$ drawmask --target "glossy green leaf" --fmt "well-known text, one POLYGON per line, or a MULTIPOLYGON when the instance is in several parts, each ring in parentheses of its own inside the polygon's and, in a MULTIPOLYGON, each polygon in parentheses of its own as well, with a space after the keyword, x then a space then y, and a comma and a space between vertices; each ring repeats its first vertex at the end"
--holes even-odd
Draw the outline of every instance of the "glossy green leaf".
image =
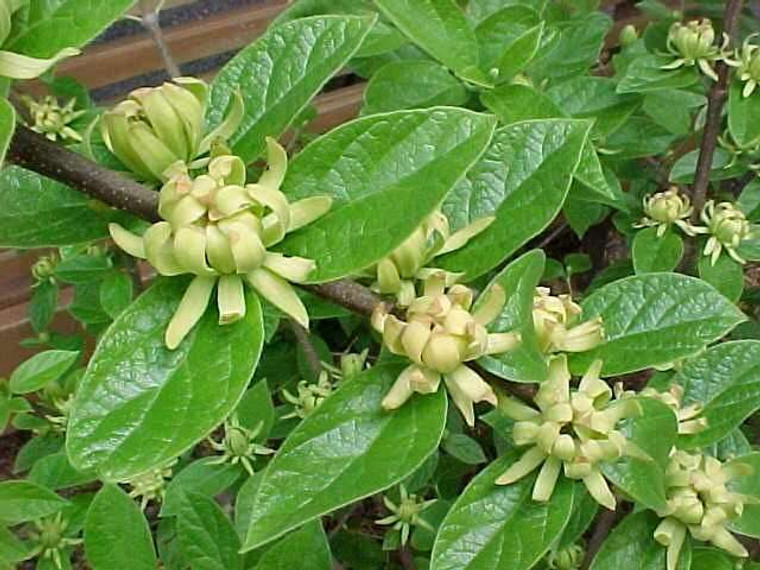
POLYGON ((750 222, 756 222, 760 221, 760 178, 755 178, 744 186, 736 202, 736 204, 745 214, 750 222))
POLYGON ((63 282, 76 284, 85 282, 102 277, 111 267, 111 261, 104 255, 90 255, 83 253, 84 254, 74 255, 63 259, 55 266, 55 277, 63 282))
POLYGON ((189 464, 172 478, 167 487, 165 497, 162 504, 160 513, 161 517, 176 516, 179 512, 184 494, 189 492, 210 497, 218 495, 238 481, 245 472, 241 464, 218 463, 218 457, 205 457, 189 464))
MULTIPOLYGON (((717 148, 713 156, 709 177, 710 181, 726 180, 739 176, 745 172, 745 170, 741 163, 735 161, 733 155, 725 149, 721 148, 717 148)), ((699 149, 695 149, 680 157, 674 164, 671 169, 669 176, 669 181, 680 184, 690 184, 694 182, 694 178, 699 155, 699 149)))
POLYGON ((8 100, 2 98, 0 101, 0 166, 3 165, 6 153, 15 130, 16 118, 16 113, 14 108, 8 100))
POLYGON ((534 119, 553 119, 563 117, 563 112, 542 92, 528 86, 517 84, 501 85, 495 89, 487 91, 481 94, 481 100, 488 109, 499 117, 502 123, 507 124, 534 119))
POLYGON ((543 23, 529 29, 519 36, 505 48, 498 61, 498 77, 500 81, 506 81, 513 77, 525 69, 533 59, 541 46, 545 28, 543 23))
POLYGON ((433 395, 415 396, 400 409, 390 413, 382 410, 380 402, 403 367, 397 364, 379 365, 344 384, 290 434, 264 473, 251 506, 252 515, 244 549, 253 549, 315 518, 391 486, 415 471, 437 447, 443 433, 446 414, 446 401, 444 389, 433 395))
MULTIPOLYGON (((539 15, 532 7, 511 5, 498 10, 477 24, 475 32, 479 47, 481 69, 486 72, 498 67, 506 51, 522 36, 541 23, 539 15)), ((499 75, 498 79, 502 80, 510 78, 499 75)))
POLYGON ((66 47, 82 47, 93 39, 108 26, 116 20, 134 4, 136 0, 57 0, 51 1, 29 3, 29 12, 20 31, 4 49, 40 58, 50 58, 66 47))
POLYGON ((159 281, 123 312, 102 337, 80 384, 69 422, 67 449, 73 465, 81 470, 96 469, 105 480, 120 480, 134 476, 168 461, 208 435, 237 405, 255 369, 263 342, 263 327, 258 299, 251 293, 246 294, 247 316, 232 325, 219 326, 216 308, 210 307, 200 322, 175 351, 169 351, 164 344, 164 332, 187 286, 187 279, 174 278, 159 281))
POLYGON ((231 521, 214 500, 197 493, 186 492, 180 502, 177 520, 177 535, 178 545, 185 558, 191 561, 192 570, 243 570, 243 557, 239 554, 240 542, 231 521))
POLYGON ((53 490, 57 490, 89 483, 96 480, 96 475, 92 472, 81 472, 77 470, 71 465, 67 456, 64 450, 60 450, 59 452, 48 455, 39 459, 34 465, 27 476, 29 481, 46 487, 53 490))
POLYGON ((743 535, 755 538, 760 538, 760 504, 756 504, 760 497, 760 463, 760 452, 754 452, 735 458, 732 463, 747 465, 751 468, 751 474, 739 477, 730 481, 727 486, 733 491, 755 499, 745 503, 741 517, 730 522, 730 526, 733 531, 743 535))
POLYGON ((742 148, 751 147, 760 142, 760 97, 752 96, 746 97, 742 96, 743 82, 734 81, 729 89, 728 114, 728 123, 730 132, 737 145, 742 148))
POLYGON ((597 290, 582 303, 584 320, 602 316, 606 341, 591 351, 573 355, 570 362, 571 369, 582 374, 594 359, 604 360, 603 373, 607 376, 618 375, 672 362, 698 352, 710 343, 720 338, 745 319, 744 315, 722 295, 709 285, 696 278, 671 273, 653 273, 622 279, 597 290))
POLYGON ((539 352, 535 342, 535 335, 532 317, 533 302, 536 288, 543 274, 546 258, 542 250, 532 250, 511 263, 492 280, 491 284, 499 284, 507 293, 507 301, 500 315, 488 327, 490 332, 503 332, 518 331, 522 338, 521 344, 513 350, 501 354, 483 357, 477 363, 490 372, 504 378, 515 381, 532 382, 544 381, 548 371, 543 355, 539 352))
POLYGON ((374 23, 374 18, 361 16, 318 16, 292 21, 269 29, 267 33, 251 45, 237 54, 216 76, 212 84, 209 98, 207 118, 210 125, 220 124, 235 92, 239 91, 245 103, 245 114, 241 125, 230 141, 236 154, 248 160, 254 159, 263 151, 266 136, 277 137, 285 131, 300 112, 322 88, 327 81, 345 65, 359 47, 374 23))
MULTIPOLYGON (((649 511, 644 511, 627 515, 614 529, 604 542, 590 566, 590 570, 619 570, 630 567, 632 560, 636 565, 636 570, 663 570, 666 566, 666 557, 667 549, 655 541, 653 537, 654 532, 660 520, 655 514, 649 511)), ((692 555, 690 539, 683 544, 677 570, 688 570, 692 567, 692 555)))
POLYGON ((585 121, 556 119, 529 121, 509 125, 497 131, 491 145, 483 157, 467 174, 466 178, 446 198, 443 209, 456 229, 485 216, 495 216, 496 220, 483 232, 469 242, 464 248, 442 257, 439 262, 444 269, 465 272, 468 279, 475 278, 494 267, 547 227, 559 212, 566 197, 591 125, 585 121))
POLYGON ((454 433, 447 436, 442 442, 441 447, 446 453, 461 462, 470 465, 478 465, 487 462, 487 458, 483 450, 478 441, 462 433, 454 433))
POLYGON ((29 547, 23 542, 12 532, 4 527, 0 526, 0 568, 12 568, 17 567, 16 563, 21 562, 29 557, 29 547))
POLYGON ((12 525, 28 521, 32 521, 58 512, 66 505, 66 501, 61 498, 52 491, 29 481, 17 480, 0 481, 0 522, 12 525))
POLYGON ((586 490, 585 486, 576 488, 576 494, 573 507, 573 512, 556 546, 557 551, 571 546, 580 540, 582 536, 591 525, 593 521, 602 507, 596 501, 586 490))
POLYGON ((275 422, 275 410, 268 384, 266 380, 261 380, 252 387, 247 390, 236 410, 237 415, 241 425, 251 430, 260 429, 258 437, 261 440, 265 439, 271 430, 275 422))
POLYGON ((693 67, 683 67, 677 70, 665 70, 661 67, 671 62, 673 58, 664 56, 651 55, 636 57, 628 67, 625 75, 619 83, 617 89, 618 93, 643 93, 667 89, 678 89, 689 87, 697 82, 699 77, 693 67))
POLYGON ((458 72, 477 67, 478 63, 478 53, 476 35, 454 0, 373 0, 379 9, 406 35, 421 48, 449 68, 458 72))
POLYGON ((309 276, 312 282, 328 281, 358 272, 389 254, 435 209, 447 193, 481 155, 490 141, 495 124, 493 117, 461 109, 436 108, 428 110, 404 111, 367 117, 343 125, 307 146, 293 162, 283 185, 283 191, 293 200, 319 195, 331 195, 334 200, 331 211, 305 228, 289 236, 282 245, 287 253, 317 260, 317 269, 309 276))
POLYGON ((606 477, 638 503, 653 509, 665 509, 666 503, 664 472, 668 463, 669 454, 677 440, 677 421, 675 415, 668 406, 656 400, 643 398, 639 400, 643 411, 642 415, 626 420, 622 425, 620 431, 650 457, 651 461, 626 456, 613 464, 604 464, 602 469, 606 477))
POLYGON ((431 559, 431 570, 497 570, 503 568, 514 570, 528 570, 545 554, 566 525, 572 513, 576 483, 561 477, 548 504, 536 502, 530 499, 535 476, 529 476, 511 485, 499 486, 494 482, 519 455, 511 453, 494 462, 474 479, 461 494, 450 510, 439 528, 431 559))
POLYGON ((684 388, 683 405, 699 404, 704 406, 703 415, 707 418, 708 426, 697 434, 680 436, 679 446, 693 448, 702 447, 718 441, 727 435, 755 411, 760 408, 760 341, 752 340, 725 342, 711 348, 694 358, 688 360, 672 380, 684 388))
POLYGON ((0 171, 0 185, 4 189, 0 194, 0 247, 29 248, 69 245, 99 239, 107 236, 108 216, 102 213, 102 206, 97 206, 83 194, 37 174, 14 166, 8 166, 0 171))
POLYGON ((94 570, 155 570, 157 562, 150 530, 148 522, 136 503, 123 491, 118 486, 107 484, 98 493, 92 503, 86 517, 84 532, 84 543, 87 559, 94 570))
POLYGON ((103 279, 100 286, 100 303, 104 310, 110 317, 115 318, 124 310, 128 307, 132 300, 133 294, 133 281, 126 273, 114 271, 103 279))
POLYGON ((676 268, 684 253, 684 244, 682 238, 673 231, 668 231, 661 236, 657 236, 657 227, 643 229, 637 232, 633 241, 631 253, 635 270, 637 274, 672 271, 676 268))
MULTIPOLYGON (((708 547, 698 547, 693 549, 692 560, 690 570, 733 570, 737 567, 734 559, 723 551, 716 548, 708 547)), ((742 567, 746 569, 747 565, 742 567)))
POLYGON ((722 254, 713 265, 710 256, 700 255, 697 266, 699 275, 704 281, 710 284, 734 303, 738 302, 741 297, 744 287, 744 267, 728 255, 722 254))
POLYGON ((667 129, 672 133, 682 136, 688 135, 692 128, 693 116, 699 108, 705 105, 707 100, 704 95, 685 90, 668 89, 646 93, 641 110, 657 123, 667 129))
POLYGON ((456 78, 444 67, 433 61, 410 61, 391 62, 373 75, 364 92, 363 114, 371 114, 408 109, 427 108, 439 105, 461 106, 468 100, 468 94, 462 82, 456 78))
POLYGON ((79 351, 49 350, 37 354, 25 361, 14 370, 10 379, 10 387, 13 393, 24 394, 39 390, 49 383, 58 379, 64 375, 78 359, 79 351))
POLYGON ((306 524, 299 529, 287 535, 279 542, 265 552, 255 567, 255 570, 289 570, 296 568, 303 570, 332 570, 332 559, 329 545, 320 521, 316 520, 306 524))
POLYGON ((591 141, 586 141, 578 167, 575 173, 575 179, 582 184, 582 188, 572 187, 567 201, 573 198, 581 202, 593 212, 599 210, 599 204, 606 204, 622 210, 628 209, 625 205, 625 199, 620 190, 620 186, 611 173, 605 170, 601 163, 596 149, 591 141))
POLYGON ((37 284, 32 290, 32 295, 28 309, 28 314, 31 326, 35 332, 41 332, 47 329, 55 315, 55 312, 58 306, 59 289, 56 283, 49 281, 44 281, 37 284))

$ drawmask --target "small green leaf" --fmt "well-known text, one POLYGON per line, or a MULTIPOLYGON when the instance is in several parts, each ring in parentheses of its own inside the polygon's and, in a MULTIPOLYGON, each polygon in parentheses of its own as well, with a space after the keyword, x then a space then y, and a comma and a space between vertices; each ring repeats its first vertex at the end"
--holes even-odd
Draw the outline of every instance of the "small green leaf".
POLYGON ((58 300, 59 290, 57 285, 50 281, 43 281, 34 286, 28 312, 30 323, 34 331, 39 333, 46 330, 50 324, 55 314, 58 304, 58 300))
POLYGON ((230 141, 236 154, 247 160, 255 159, 263 150, 266 136, 277 137, 285 131, 303 108, 307 106, 328 80, 344 66, 360 46, 374 23, 375 18, 362 16, 317 16, 288 22, 272 28, 254 43, 240 52, 216 75, 210 91, 207 118, 211 126, 220 125, 236 91, 242 95, 245 106, 244 120, 230 141))
POLYGON ((544 22, 525 31, 505 48, 498 62, 498 77, 501 82, 506 81, 513 77, 525 69, 533 59, 538 51, 541 45, 544 32, 544 22))
POLYGON ((625 75, 618 85, 617 89, 618 93, 643 93, 668 89, 679 89, 689 87, 697 82, 699 77, 694 68, 686 67, 676 70, 665 70, 661 67, 671 62, 673 58, 669 57, 653 55, 645 55, 636 58, 628 67, 625 75))
POLYGON ((239 554, 240 542, 232 523, 215 501, 201 494, 186 492, 180 502, 177 520, 177 538, 179 547, 186 559, 190 560, 193 570, 243 570, 243 557, 239 554))
POLYGON ((698 263, 698 271, 701 278, 714 287, 732 302, 737 303, 741 297, 744 287, 744 275, 743 266, 729 256, 724 254, 719 257, 713 266, 711 260, 711 256, 700 255, 698 263))
POLYGON ((287 535, 279 542, 265 552, 255 567, 255 570, 291 570, 295 568, 302 570, 332 570, 332 558, 329 545, 320 521, 316 520, 308 523, 299 529, 287 535))
POLYGON ((28 480, 32 482, 46 487, 53 490, 57 490, 89 483, 96 480, 96 475, 92 472, 81 472, 75 469, 70 463, 64 449, 60 451, 43 457, 36 461, 28 475, 28 480))
POLYGON ((482 158, 467 174, 466 178, 446 198, 443 207, 455 230, 485 216, 495 216, 496 220, 463 248, 440 258, 440 264, 444 269, 466 273, 468 279, 472 279, 490 270, 547 227, 559 212, 565 200, 590 129, 590 123, 584 121, 556 119, 527 121, 507 126, 497 131, 491 145, 482 158))
MULTIPOLYGON (((688 570, 734 570, 736 567, 735 560, 723 551, 716 548, 708 547, 698 547, 693 550, 691 566, 688 570)), ((746 565, 742 567, 745 570, 749 570, 746 565)))
POLYGON ((260 428, 258 439, 264 441, 271 430, 275 422, 275 411, 267 381, 265 379, 256 383, 254 386, 247 390, 236 410, 240 423, 248 429, 252 430, 260 428))
POLYGON ((677 420, 672 410, 666 405, 656 400, 641 397, 642 415, 626 420, 622 425, 621 432, 650 457, 651 461, 626 456, 613 464, 603 464, 602 470, 608 479, 639 503, 649 508, 658 510, 666 508, 665 479, 664 473, 668 463, 669 454, 677 440, 677 420))
POLYGON ((637 232, 632 245, 632 255, 634 267, 637 274, 671 271, 676 268, 684 253, 684 243, 680 236, 673 231, 668 231, 661 236, 657 236, 657 228, 652 227, 643 229, 637 232))
POLYGON ((680 436, 679 447, 698 448, 718 441, 727 435, 760 407, 760 341, 752 340, 743 340, 724 343, 713 347, 694 358, 688 360, 671 381, 684 388, 683 405, 700 404, 703 408, 703 414, 708 423, 705 429, 695 434, 680 436))
POLYGON ((150 530, 147 521, 135 502, 117 486, 107 484, 97 494, 88 511, 84 528, 84 543, 87 559, 94 570, 155 570, 157 561, 150 530))
POLYGON ((2 98, 0 101, 0 166, 2 166, 5 160, 5 156, 11 141, 15 129, 16 119, 16 112, 10 102, 6 99, 2 98))
POLYGON ((160 517, 176 516, 179 512, 184 493, 200 494, 209 497, 214 497, 233 485, 245 472, 240 464, 218 463, 216 457, 205 457, 189 464, 173 477, 167 487, 165 497, 161 508, 160 517))
POLYGON ((603 319, 605 342, 589 352, 575 354, 570 358, 571 369, 582 374, 596 358, 604 361, 603 373, 607 376, 619 375, 669 363, 696 353, 712 342, 722 337, 746 318, 740 311, 715 289, 701 280, 683 275, 666 273, 652 273, 621 279, 598 289, 582 303, 584 321, 600 315, 603 319))
POLYGON ((486 108, 498 116, 501 122, 506 125, 522 121, 536 119, 552 119, 564 117, 563 112, 542 92, 528 86, 517 84, 507 84, 482 93, 481 100, 486 108))
POLYGON ((556 547, 557 552, 558 551, 571 546, 580 540, 582 536, 591 525, 601 507, 591 495, 583 488, 576 488, 576 496, 574 499, 573 512, 571 517, 563 531, 556 547))
POLYGON ((133 294, 133 281, 128 275, 122 272, 115 271, 106 276, 101 283, 99 292, 100 296, 100 303, 104 310, 110 317, 115 318, 128 307, 132 300, 133 294))
POLYGON ((103 479, 119 481, 165 463, 208 435, 237 405, 255 369, 263 342, 263 327, 258 299, 251 292, 246 295, 247 314, 245 318, 231 325, 219 326, 216 308, 210 307, 200 322, 175 351, 168 350, 164 343, 165 330, 187 286, 187 279, 173 278, 159 281, 123 312, 102 337, 79 387, 67 430, 67 449, 73 465, 82 470, 96 469, 103 479))
POLYGON ((28 481, 16 480, 0 482, 0 521, 10 525, 14 525, 22 522, 31 521, 59 512, 67 503, 52 491, 28 481))
POLYGON ((446 401, 444 389, 433 395, 416 396, 397 411, 385 412, 379 404, 403 367, 397 364, 379 365, 344 384, 294 430, 283 444, 263 475, 250 509, 252 513, 244 548, 248 550, 258 547, 315 518, 391 486, 413 473, 438 446, 443 432, 446 413, 446 401))
MULTIPOLYGON (((656 515, 649 511, 644 511, 627 515, 614 529, 601 546, 591 565, 590 570, 618 570, 630 567, 631 562, 635 560, 636 570, 663 570, 666 566, 666 557, 667 549, 655 541, 653 535, 660 521, 656 515)), ((677 570, 688 570, 692 567, 692 557, 691 542, 687 539, 682 548, 678 563, 677 570)))
POLYGON ((479 443, 474 439, 464 434, 455 434, 450 435, 444 439, 441 446, 444 451, 456 459, 468 465, 479 465, 488 461, 483 450, 479 443))
POLYGON ((735 80, 729 89, 728 118, 729 131, 739 147, 744 148, 751 147, 760 142, 760 97, 754 96, 745 97, 742 95, 743 83, 735 80))
POLYGON ((110 260, 104 255, 95 255, 81 254, 65 258, 56 265, 55 272, 55 277, 64 282, 74 284, 87 282, 102 277, 104 273, 110 270, 111 266, 110 260))
MULTIPOLYGON (((490 73, 492 69, 498 69, 499 65, 505 54, 520 37, 541 24, 541 20, 538 13, 532 7, 521 5, 510 5, 498 10, 476 25, 475 32, 479 47, 479 60, 480 68, 485 72, 490 73)), ((509 76, 503 77, 500 72, 498 79, 502 82, 509 79, 509 76)))
POLYGON ((0 526, 0 568, 17 568, 16 564, 30 558, 29 548, 25 543, 18 539, 14 533, 4 527, 0 526))
POLYGON ((541 503, 531 500, 531 493, 535 477, 530 475, 511 485, 498 486, 494 482, 519 455, 513 452, 492 463, 471 482, 455 502, 440 526, 431 558, 431 570, 495 570, 506 568, 513 570, 528 570, 546 553, 567 523, 572 513, 576 483, 561 477, 549 502, 541 503))
POLYGON ((475 34, 461 10, 453 0, 373 0, 379 9, 407 36, 421 48, 449 68, 457 72, 461 72, 478 66, 478 49, 475 34))
POLYGON ((736 204, 745 214, 750 222, 755 222, 760 221, 760 178, 755 178, 744 186, 738 199, 736 204))
POLYGON ((312 283, 333 280, 359 271, 377 262, 398 246, 440 203, 443 198, 482 154, 490 141, 495 125, 494 117, 456 108, 435 108, 428 110, 404 111, 367 117, 342 125, 309 145, 292 163, 283 185, 283 191, 292 201, 318 195, 331 195, 334 201, 331 209, 325 216, 287 238, 282 247, 288 253, 316 260, 318 268, 309 276, 312 283))
MULTIPOLYGON (((727 180, 739 176, 745 172, 745 167, 739 162, 735 161, 733 155, 725 149, 721 148, 717 148, 714 154, 709 175, 709 181, 727 180)), ((669 179, 671 182, 679 184, 689 184, 693 183, 697 164, 699 157, 699 148, 682 155, 673 165, 670 172, 669 179)))
POLYGON ((41 389, 50 382, 57 380, 65 374, 77 360, 80 352, 60 350, 49 350, 37 354, 28 359, 13 371, 10 380, 10 387, 13 393, 22 394, 34 392, 41 389))
POLYGON ((728 486, 731 491, 742 494, 755 499, 754 503, 750 501, 746 502, 741 516, 737 519, 730 522, 731 529, 737 533, 755 538, 760 538, 760 505, 756 504, 760 497, 760 463, 760 452, 754 452, 735 458, 731 463, 747 465, 751 468, 752 473, 729 481, 728 486))

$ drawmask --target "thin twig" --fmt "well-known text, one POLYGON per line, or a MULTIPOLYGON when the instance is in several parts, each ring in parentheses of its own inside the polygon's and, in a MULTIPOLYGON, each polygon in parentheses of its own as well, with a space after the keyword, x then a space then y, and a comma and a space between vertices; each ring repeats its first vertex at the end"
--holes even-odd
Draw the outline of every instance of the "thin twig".
POLYGON ((618 508, 614 511, 603 509, 601 513, 597 516, 594 522, 592 534, 588 541, 584 558, 580 570, 588 570, 594 558, 612 529, 618 521, 624 514, 621 501, 618 498, 618 508))
POLYGON ((152 0, 140 0, 139 4, 142 16, 140 20, 142 24, 151 35, 153 41, 156 45, 162 59, 165 68, 170 77, 174 78, 180 76, 181 72, 172 55, 160 25, 158 10, 153 4, 152 0))
POLYGON ((322 370, 322 365, 316 349, 309 336, 309 332, 302 326, 293 319, 289 319, 289 324, 292 331, 305 358, 309 369, 314 379, 318 377, 322 370))

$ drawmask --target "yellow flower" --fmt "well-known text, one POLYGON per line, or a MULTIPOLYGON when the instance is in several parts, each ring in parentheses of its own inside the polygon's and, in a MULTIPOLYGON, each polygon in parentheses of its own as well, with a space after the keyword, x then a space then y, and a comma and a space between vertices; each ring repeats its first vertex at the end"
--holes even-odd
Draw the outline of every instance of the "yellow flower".
POLYGON ((749 239, 752 233, 750 224, 745 215, 740 209, 730 202, 723 202, 716 204, 714 200, 709 200, 705 205, 701 215, 706 227, 702 232, 711 234, 704 249, 704 255, 710 256, 712 266, 716 263, 723 249, 736 261, 741 264, 747 263, 738 253, 737 249, 742 241, 749 239))
POLYGON ((437 392, 442 378, 455 404, 464 416, 468 425, 474 425, 474 402, 485 401, 495 405, 497 400, 492 388, 472 369, 464 364, 485 355, 505 352, 513 348, 519 341, 519 335, 512 333, 488 333, 485 326, 499 315, 506 299, 505 293, 499 285, 492 286, 481 304, 472 312, 473 294, 466 286, 456 284, 448 288, 445 271, 432 272, 425 281, 423 295, 413 300, 406 311, 406 321, 386 313, 383 306, 378 307, 372 319, 373 325, 383 336, 384 345, 393 353, 409 358, 413 363, 404 369, 382 402, 382 406, 388 410, 399 408, 416 392, 424 394, 437 392))
POLYGON ((689 197, 679 192, 678 186, 671 186, 668 190, 651 195, 647 195, 643 200, 643 204, 645 217, 633 226, 637 228, 646 227, 657 227, 657 237, 662 237, 670 225, 675 224, 691 237, 697 234, 696 230, 688 221, 693 211, 689 197))
POLYGON ((726 60, 726 63, 739 68, 737 73, 739 80, 745 82, 742 92, 743 97, 748 97, 752 95, 760 82, 760 46, 753 43, 754 38, 760 34, 754 33, 747 37, 743 44, 742 48, 738 55, 738 60, 726 60))
POLYGON ((63 107, 59 105, 57 100, 51 96, 46 96, 39 102, 29 97, 23 98, 29 108, 32 120, 32 130, 44 135, 50 140, 54 141, 58 140, 67 141, 81 142, 83 137, 69 125, 84 114, 84 110, 74 110, 76 102, 73 98, 63 107))
POLYGON ((710 20, 704 18, 700 20, 694 20, 686 23, 676 22, 671 26, 667 40, 668 51, 677 57, 674 61, 661 67, 664 69, 675 69, 685 66, 698 66, 702 72, 716 82, 718 78, 713 68, 714 62, 720 58, 725 48, 725 43, 722 49, 714 44, 715 38, 715 32, 710 20))
POLYGON ((192 180, 184 167, 177 168, 160 192, 159 213, 165 220, 152 225, 143 236, 136 236, 115 223, 108 226, 114 241, 130 255, 148 260, 160 275, 171 276, 183 274, 195 275, 166 331, 166 346, 175 349, 202 316, 216 287, 220 326, 234 322, 245 316, 244 287, 246 283, 274 305, 306 328, 309 322, 305 307, 289 283, 303 283, 316 265, 312 260, 266 251, 285 237, 286 233, 303 227, 328 211, 331 204, 330 197, 313 197, 290 204, 279 189, 286 173, 287 157, 285 150, 275 141, 267 138, 269 167, 256 184, 245 184, 245 167, 241 159, 233 156, 216 157, 208 164, 208 173, 192 180))
POLYGON ((603 342, 604 336, 601 316, 577 325, 573 327, 572 322, 581 315, 582 309, 569 295, 552 296, 548 288, 538 287, 534 296, 533 311, 533 321, 539 348, 543 353, 564 352, 584 352, 592 349, 603 342))

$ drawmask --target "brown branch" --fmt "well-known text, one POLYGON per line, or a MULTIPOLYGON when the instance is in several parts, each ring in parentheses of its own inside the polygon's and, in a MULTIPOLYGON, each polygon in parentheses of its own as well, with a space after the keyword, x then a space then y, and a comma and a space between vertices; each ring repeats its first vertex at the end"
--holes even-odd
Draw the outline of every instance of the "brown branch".
POLYGON ((109 205, 132 213, 151 222, 160 221, 157 211, 158 203, 158 193, 147 188, 129 178, 105 168, 70 150, 47 139, 22 125, 18 125, 14 134, 6 156, 7 161, 67 185, 109 205))
POLYGON ((293 319, 289 319, 289 325, 304 356, 309 370, 312 374, 314 379, 318 378, 322 370, 322 365, 316 349, 309 336, 309 332, 302 326, 293 319))
POLYGON ((584 558, 580 570, 588 570, 600 548, 612 529, 625 514, 619 496, 618 499, 618 508, 614 511, 603 508, 599 515, 595 518, 593 526, 593 531, 588 541, 584 558))
POLYGON ((365 316, 371 316, 376 307, 384 301, 380 297, 365 287, 353 281, 345 279, 335 281, 316 285, 307 285, 303 286, 304 289, 345 308, 352 312, 365 316))
POLYGON ((160 23, 158 11, 152 5, 151 0, 140 0, 140 8, 142 15, 140 19, 141 23, 151 35, 152 39, 156 46, 162 59, 165 68, 170 77, 175 78, 181 76, 181 72, 172 55, 163 33, 160 23))

